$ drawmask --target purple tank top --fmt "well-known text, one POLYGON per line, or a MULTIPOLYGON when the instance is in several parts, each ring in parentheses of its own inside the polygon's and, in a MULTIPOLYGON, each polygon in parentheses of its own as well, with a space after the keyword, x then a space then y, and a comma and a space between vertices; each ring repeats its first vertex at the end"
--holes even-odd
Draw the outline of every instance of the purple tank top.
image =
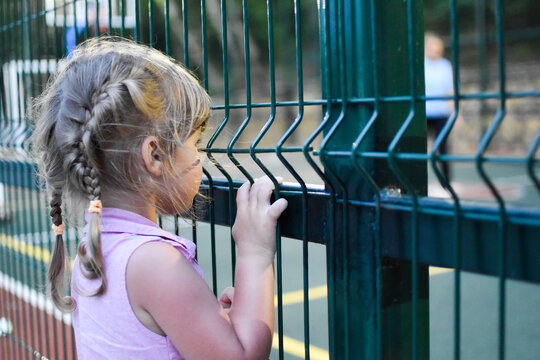
POLYGON ((113 208, 103 208, 101 217, 102 245, 108 288, 104 295, 97 297, 88 297, 81 294, 91 292, 99 286, 99 281, 86 279, 80 272, 78 258, 75 259, 72 277, 72 294, 77 304, 73 318, 78 360, 117 359, 142 359, 155 360, 164 359, 173 360, 183 359, 171 342, 168 337, 159 335, 146 328, 138 319, 131 308, 126 287, 126 268, 131 255, 141 245, 155 240, 170 244, 183 254, 202 277, 202 272, 195 259, 195 244, 192 242, 165 231, 148 219, 132 212, 113 208))

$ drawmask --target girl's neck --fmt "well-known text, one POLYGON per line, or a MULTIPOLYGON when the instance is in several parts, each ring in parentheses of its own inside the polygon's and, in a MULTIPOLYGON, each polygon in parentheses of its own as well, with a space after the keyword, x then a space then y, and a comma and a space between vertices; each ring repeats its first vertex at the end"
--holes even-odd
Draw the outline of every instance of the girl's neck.
POLYGON ((157 217, 155 208, 153 203, 137 194, 128 194, 119 191, 117 192, 111 193, 104 191, 102 193, 102 203, 104 207, 117 208, 132 212, 145 217, 157 224, 157 217))

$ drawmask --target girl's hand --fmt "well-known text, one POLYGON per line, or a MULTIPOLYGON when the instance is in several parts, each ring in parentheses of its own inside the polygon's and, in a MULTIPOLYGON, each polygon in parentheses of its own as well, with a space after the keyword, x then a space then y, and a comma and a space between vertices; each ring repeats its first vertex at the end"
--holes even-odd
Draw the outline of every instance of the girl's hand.
MULTIPOLYGON (((238 190, 236 199, 237 203, 237 210, 236 219, 232 229, 232 233, 239 250, 240 255, 259 256, 269 257, 273 260, 276 249, 276 227, 278 218, 286 208, 288 204, 286 200, 282 198, 270 205, 270 197, 274 189, 274 185, 270 178, 266 176, 255 180, 253 186, 248 182, 244 183, 238 190)), ((278 176, 277 181, 281 183, 283 179, 278 176)))
POLYGON ((219 299, 219 302, 227 314, 228 314, 234 300, 234 294, 235 290, 234 287, 228 286, 222 293, 219 299))

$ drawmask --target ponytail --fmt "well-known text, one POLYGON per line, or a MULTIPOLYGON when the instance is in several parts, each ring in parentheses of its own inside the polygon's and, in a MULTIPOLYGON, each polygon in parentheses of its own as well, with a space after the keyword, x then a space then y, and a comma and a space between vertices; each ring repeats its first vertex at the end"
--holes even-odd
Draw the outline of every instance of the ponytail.
POLYGON ((63 295, 65 292, 65 271, 66 263, 65 248, 63 238, 63 234, 65 226, 62 219, 61 201, 62 195, 61 191, 57 189, 53 189, 50 204, 51 209, 50 214, 53 225, 53 229, 56 234, 56 239, 52 257, 47 277, 49 284, 51 297, 54 303, 61 311, 69 312, 74 311, 75 303, 72 297, 63 295))
POLYGON ((87 296, 99 296, 106 292, 107 284, 104 268, 104 262, 101 247, 101 223, 100 218, 102 205, 100 200, 91 200, 89 209, 90 217, 88 230, 86 237, 86 242, 81 242, 78 247, 78 252, 82 275, 89 279, 101 279, 101 286, 93 293, 87 296))

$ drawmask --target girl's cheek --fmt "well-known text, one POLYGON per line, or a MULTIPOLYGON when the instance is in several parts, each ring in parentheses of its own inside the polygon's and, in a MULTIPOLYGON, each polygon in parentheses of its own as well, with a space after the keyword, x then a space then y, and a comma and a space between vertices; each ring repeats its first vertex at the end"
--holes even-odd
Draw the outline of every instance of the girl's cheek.
POLYGON ((197 175, 198 173, 197 182, 197 190, 198 190, 202 181, 202 165, 199 165, 197 169, 197 175))

